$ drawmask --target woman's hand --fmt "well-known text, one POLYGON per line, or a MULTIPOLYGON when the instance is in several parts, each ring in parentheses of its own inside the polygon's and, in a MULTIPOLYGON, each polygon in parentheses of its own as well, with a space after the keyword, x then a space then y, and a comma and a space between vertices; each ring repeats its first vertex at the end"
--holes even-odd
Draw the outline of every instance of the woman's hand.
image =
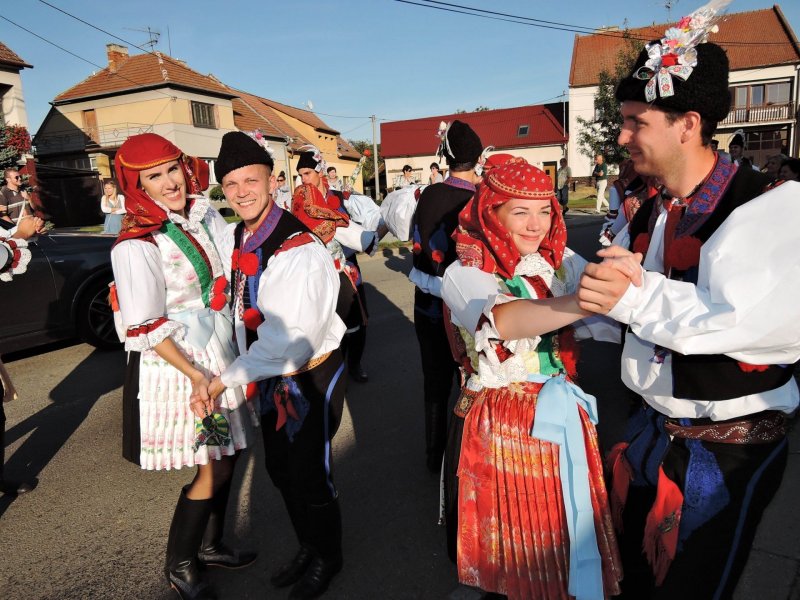
POLYGON ((611 246, 597 251, 597 255, 604 259, 602 265, 611 267, 628 277, 635 286, 640 287, 642 283, 642 269, 641 265, 643 258, 642 253, 633 253, 619 246, 611 246))
POLYGON ((210 414, 214 412, 214 403, 209 393, 209 389, 210 383, 206 376, 198 370, 195 375, 190 378, 192 386, 192 392, 189 399, 191 411, 200 419, 204 418, 206 414, 210 414))

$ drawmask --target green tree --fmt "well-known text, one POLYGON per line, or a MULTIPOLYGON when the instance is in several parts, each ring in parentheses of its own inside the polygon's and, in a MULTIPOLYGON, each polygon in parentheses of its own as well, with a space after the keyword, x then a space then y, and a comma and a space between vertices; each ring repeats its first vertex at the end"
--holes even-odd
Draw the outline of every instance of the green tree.
POLYGON ((603 154, 608 164, 618 164, 629 157, 626 149, 617 143, 622 123, 619 103, 614 96, 618 82, 628 74, 644 44, 640 40, 632 39, 627 31, 624 36, 624 44, 618 53, 613 73, 603 70, 599 73, 599 86, 594 101, 595 114, 594 119, 576 118, 580 128, 577 137, 578 148, 581 153, 591 158, 598 154, 603 154))
MULTIPOLYGON (((373 145, 371 141, 365 140, 348 140, 353 147, 362 155, 367 155, 367 157, 361 171, 362 181, 366 182, 374 178, 374 158, 372 155, 373 145)), ((383 156, 379 156, 378 163, 379 167, 384 164, 383 156)), ((378 151, 381 155, 381 144, 378 144, 378 151)))

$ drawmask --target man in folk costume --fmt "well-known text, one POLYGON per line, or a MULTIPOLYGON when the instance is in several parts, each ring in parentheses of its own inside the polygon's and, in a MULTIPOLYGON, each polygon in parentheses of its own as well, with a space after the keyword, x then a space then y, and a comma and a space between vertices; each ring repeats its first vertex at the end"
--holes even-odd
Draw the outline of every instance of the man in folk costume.
POLYGON ((484 148, 478 136, 467 124, 457 120, 448 125, 442 122, 438 134, 441 140, 440 153, 444 155, 449 168, 449 177, 443 182, 428 186, 420 195, 412 223, 413 267, 408 277, 416 285, 414 303, 414 324, 420 348, 424 387, 426 463, 428 469, 434 473, 440 472, 447 436, 447 407, 454 379, 458 372, 458 366, 451 354, 445 326, 441 293, 442 277, 447 267, 456 260, 455 242, 451 237, 458 225, 458 215, 475 193, 476 187, 480 182, 484 159, 484 148))
POLYGON ((270 178, 274 161, 263 146, 242 131, 225 134, 214 171, 231 208, 242 218, 230 238, 232 301, 235 336, 241 355, 208 387, 212 397, 225 388, 248 385, 248 396, 260 398, 267 472, 282 496, 301 547, 294 558, 270 577, 276 587, 294 586, 289 597, 295 599, 315 598, 323 593, 342 565, 340 508, 331 470, 331 440, 338 427, 344 398, 343 358, 339 346, 346 327, 336 313, 339 278, 326 247, 296 217, 275 205, 270 194, 270 178))
POLYGON ((623 528, 624 598, 730 598, 746 562, 760 518, 781 484, 787 458, 786 415, 798 407, 798 387, 792 377, 793 365, 800 357, 800 275, 793 260, 800 221, 800 184, 786 183, 762 194, 769 179, 714 152, 709 146, 716 124, 729 114, 728 59, 721 47, 705 42, 723 2, 700 8, 642 51, 630 74, 621 81, 616 91, 624 121, 618 143, 626 145, 639 175, 655 177, 663 184, 657 196, 645 200, 629 226, 632 254, 618 246, 599 251, 608 261, 645 261, 630 272, 637 286, 606 265, 587 265, 579 293, 583 309, 606 314, 627 325, 622 362, 622 379, 644 401, 629 423, 627 441, 615 447, 610 457, 612 495, 623 528))
POLYGON ((360 363, 366 339, 367 314, 361 274, 354 252, 349 258, 345 249, 370 253, 376 248, 378 240, 376 233, 365 229, 350 218, 345 206, 344 192, 330 187, 328 178, 323 176, 326 164, 317 148, 312 146, 300 155, 297 168, 302 184, 296 188, 293 196, 291 212, 325 243, 331 254, 341 279, 340 294, 337 312, 347 325, 347 333, 343 346, 347 354, 348 370, 352 379, 362 383, 367 381, 368 377, 360 363))

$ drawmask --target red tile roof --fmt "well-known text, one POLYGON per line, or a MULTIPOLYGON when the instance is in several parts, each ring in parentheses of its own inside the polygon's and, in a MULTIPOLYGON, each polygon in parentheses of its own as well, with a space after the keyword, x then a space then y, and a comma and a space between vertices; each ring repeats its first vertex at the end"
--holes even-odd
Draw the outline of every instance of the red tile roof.
POLYGON ((310 142, 306 139, 279 115, 276 111, 266 104, 265 99, 234 88, 228 88, 239 97, 232 100, 234 113, 234 122, 237 129, 247 131, 259 129, 269 137, 284 139, 288 136, 294 140, 288 146, 294 150, 310 142))
POLYGON ((318 130, 329 132, 337 135, 339 132, 328 125, 323 121, 313 112, 277 102, 269 99, 262 98, 263 102, 277 111, 282 112, 318 130))
POLYGON ((347 140, 340 136, 337 136, 337 148, 339 156, 342 158, 359 160, 361 157, 361 155, 347 140))
POLYGON ((235 95, 213 77, 201 74, 188 67, 185 63, 162 53, 160 58, 155 54, 146 53, 131 56, 119 65, 116 73, 112 73, 107 67, 90 76, 81 82, 58 95, 52 103, 58 105, 100 96, 116 95, 138 90, 143 88, 148 89, 163 87, 189 88, 214 95, 229 98, 235 95))
MULTIPOLYGON (((800 48, 796 37, 778 5, 770 8, 727 15, 719 24, 719 32, 710 36, 710 40, 722 46, 728 54, 731 70, 749 69, 784 64, 794 64, 800 62, 800 48)), ((575 36, 569 80, 570 87, 593 86, 598 84, 599 73, 604 70, 613 73, 618 54, 625 44, 621 32, 609 32, 610 35, 575 36)), ((661 38, 670 24, 655 25, 628 30, 632 37, 648 41, 661 38)))
POLYGON ((513 108, 437 116, 418 119, 381 123, 381 152, 385 158, 397 157, 433 155, 437 149, 438 141, 435 135, 441 121, 450 122, 457 119, 470 125, 478 135, 484 145, 492 145, 499 150, 562 143, 566 141, 562 125, 545 105, 533 105, 513 108), (520 137, 518 132, 521 125, 528 125, 528 134, 520 137))
POLYGON ((18 55, 7 46, 0 41, 0 64, 23 68, 34 68, 29 64, 27 63, 18 55))

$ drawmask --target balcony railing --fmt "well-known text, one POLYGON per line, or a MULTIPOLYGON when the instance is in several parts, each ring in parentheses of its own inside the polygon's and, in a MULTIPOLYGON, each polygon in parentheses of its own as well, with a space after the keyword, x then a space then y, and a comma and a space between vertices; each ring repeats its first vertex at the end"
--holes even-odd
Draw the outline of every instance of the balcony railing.
POLYGON ((119 147, 128 137, 147 132, 152 130, 152 125, 137 123, 120 123, 83 129, 73 128, 37 135, 35 141, 37 154, 47 154, 71 151, 81 151, 101 147, 119 147))
POLYGON ((792 101, 791 103, 773 104, 763 106, 745 107, 733 107, 726 118, 720 124, 755 123, 760 123, 773 121, 790 120, 795 118, 795 105, 792 101))

